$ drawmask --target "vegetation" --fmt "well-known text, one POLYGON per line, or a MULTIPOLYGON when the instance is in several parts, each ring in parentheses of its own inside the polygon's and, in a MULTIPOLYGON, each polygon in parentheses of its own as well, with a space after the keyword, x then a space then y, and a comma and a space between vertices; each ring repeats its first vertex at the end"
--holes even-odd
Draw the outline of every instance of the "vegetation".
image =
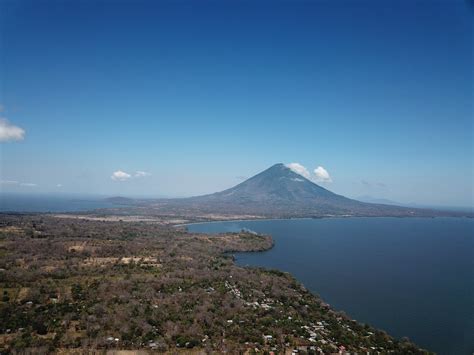
POLYGON ((139 222, 101 221, 62 218, 40 215, 0 215, 0 353, 18 353, 33 350, 38 353, 124 349, 146 349, 151 351, 174 352, 192 349, 207 352, 269 352, 282 353, 296 349, 303 353, 350 351, 367 352, 424 353, 408 340, 396 340, 382 331, 360 324, 333 310, 319 298, 310 293, 289 274, 274 270, 237 267, 229 252, 265 250, 272 247, 272 238, 244 232, 218 235, 189 234, 183 229, 153 223, 139 222))

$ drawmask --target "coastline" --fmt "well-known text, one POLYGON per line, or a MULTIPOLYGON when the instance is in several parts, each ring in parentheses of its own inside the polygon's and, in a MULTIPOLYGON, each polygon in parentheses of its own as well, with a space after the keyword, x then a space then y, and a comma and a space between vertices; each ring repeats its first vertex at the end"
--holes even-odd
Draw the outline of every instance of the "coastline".
MULTIPOLYGON (((307 285, 305 281, 299 277, 294 274, 294 270, 292 270, 281 268, 281 261, 279 264, 277 263, 280 267, 273 265, 276 263, 269 262, 272 257, 271 255, 266 255, 261 263, 258 262, 258 257, 249 256, 251 263, 247 264, 239 260, 239 254, 242 254, 242 252, 236 252, 234 256, 234 262, 238 267, 260 268, 264 270, 276 270, 284 273, 288 273, 292 277, 309 290, 314 296, 319 297, 320 291, 313 285, 307 285)), ((255 222, 288 221, 309 220, 313 220, 313 218, 288 218, 284 219, 274 218, 269 219, 247 220, 241 220, 238 222, 255 222)), ((448 221, 454 221, 459 220, 464 226, 466 222, 469 227, 470 219, 459 218, 453 217, 439 217, 435 219, 438 220, 441 225, 445 225, 444 224, 443 220, 448 221), (465 219, 465 222, 460 221, 465 219)), ((191 231, 190 232, 188 228, 188 233, 195 234, 210 234, 231 233, 238 233, 238 230, 232 231, 225 231, 221 232, 212 230, 213 231, 191 231)), ((211 221, 209 222, 204 222, 190 223, 186 225, 188 226, 208 224, 222 223, 223 225, 230 224, 238 221, 211 221)), ((260 227, 258 234, 266 234, 271 235, 274 240, 274 246, 266 250, 260 251, 258 252, 270 251, 279 241, 275 240, 274 235, 273 235, 262 227, 260 227)), ((333 309, 336 311, 348 312, 349 316, 353 316, 360 320, 360 313, 359 316, 354 316, 352 312, 346 308, 340 306, 340 303, 339 306, 333 309)), ((414 222, 417 223, 421 223, 424 225, 431 223, 424 217, 420 217, 416 220, 422 221, 425 220, 428 222, 414 222)), ((277 258, 282 259, 281 247, 280 252, 276 254, 272 253, 273 257, 273 258, 277 258)), ((244 226, 248 228, 254 229, 257 224, 244 226)), ((379 329, 387 329, 386 326, 380 326, 380 323, 378 326, 379 329)), ((413 224, 407 221, 406 223, 402 223, 406 226, 413 224)), ((332 304, 331 300, 327 298, 327 293, 323 300, 328 300, 332 304)), ((275 225, 271 224, 274 231, 278 229, 275 225)), ((383 217, 394 221, 394 217, 383 217)), ((451 225, 458 222, 445 222, 451 225)), ((402 337, 406 335, 402 335, 399 332, 398 337, 402 337)), ((341 220, 347 219, 347 217, 342 218, 338 218, 341 220)), ((251 253, 244 252, 243 254, 249 255, 251 253)), ((367 322, 367 318, 361 318, 366 322, 367 322)), ((285 229, 286 233, 285 235, 289 232, 288 229, 285 229)), ((369 319, 368 323, 373 324, 369 319)), ((279 235, 280 238, 283 238, 284 236, 279 235)), ((286 244, 283 244, 283 248, 285 248, 286 244)), ((433 317, 433 319, 440 318, 438 317, 433 317)), ((429 347, 428 346, 425 342, 425 347, 429 347)), ((389 331, 389 334, 392 334, 392 331, 389 331)), ((432 219, 435 220, 434 216, 430 220, 432 219)), ((287 256, 291 259, 290 255, 287 256)), ((335 217, 329 217, 333 219, 335 217)), ((355 220, 358 218, 354 218, 355 220)), ((291 234, 289 237, 291 238, 291 234)))
POLYGON ((273 237, 244 233, 228 233, 224 235, 194 234, 151 223, 129 223, 66 219, 47 215, 2 215, 3 248, 9 252, 2 255, 4 279, 9 285, 5 299, 0 305, 8 310, 0 332, 0 348, 25 348, 47 346, 54 348, 91 350, 96 349, 136 350, 149 347, 149 340, 156 347, 173 353, 180 348, 196 347, 204 351, 237 353, 255 349, 269 351, 275 347, 289 353, 295 349, 303 352, 320 348, 323 353, 333 353, 344 349, 351 352, 386 351, 426 353, 411 342, 390 336, 385 332, 352 319, 342 312, 337 312, 308 289, 293 274, 269 268, 256 268, 241 266, 229 255, 247 251, 260 252, 271 250, 275 244, 273 237), (189 325, 198 316, 209 320, 190 332, 189 325), (26 266, 36 266, 32 269, 16 262, 22 255, 26 266), (75 322, 71 324, 59 321, 75 317, 75 322), (55 339, 54 345, 44 338, 46 334, 55 339), (135 328, 125 327, 131 318, 135 328), (92 322, 96 331, 88 334, 92 322), (42 311, 46 308, 51 311, 45 315, 42 311), (40 318, 44 323, 31 322, 40 318), (137 334, 133 329, 142 329, 137 334), (157 326, 156 335, 152 327, 157 326))
POLYGON ((258 221, 273 221, 296 220, 307 220, 330 219, 348 219, 352 218, 357 219, 363 218, 378 219, 384 218, 405 219, 414 219, 418 218, 423 219, 435 219, 446 218, 450 219, 455 218, 462 218, 473 219, 474 216, 351 216, 342 215, 340 216, 332 216, 310 217, 286 217, 278 218, 274 217, 264 218, 266 217, 258 218, 253 218, 245 219, 241 218, 237 219, 224 219, 203 221, 187 223, 176 224, 172 224, 172 226, 177 227, 185 227, 189 225, 199 225, 203 224, 235 222, 258 221))

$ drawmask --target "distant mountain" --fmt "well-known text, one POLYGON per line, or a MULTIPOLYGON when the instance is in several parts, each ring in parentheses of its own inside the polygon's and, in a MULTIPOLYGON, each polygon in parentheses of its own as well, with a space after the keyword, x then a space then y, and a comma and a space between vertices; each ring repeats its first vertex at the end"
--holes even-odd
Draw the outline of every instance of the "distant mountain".
POLYGON ((105 201, 115 204, 129 205, 134 203, 136 201, 133 199, 119 196, 115 196, 115 197, 106 198, 105 201))
POLYGON ((229 189, 216 193, 194 197, 177 199, 157 200, 152 204, 155 209, 168 212, 193 214, 204 213, 250 215, 281 217, 312 217, 335 216, 425 216, 444 215, 444 213, 437 211, 363 202, 347 198, 332 192, 299 175, 283 164, 275 164, 266 170, 229 189))
POLYGON ((363 202, 381 204, 391 205, 406 206, 406 204, 399 203, 391 200, 390 199, 380 198, 375 197, 367 195, 363 195, 356 198, 356 200, 363 202))
POLYGON ((185 200, 193 203, 217 205, 225 205, 229 208, 240 206, 242 207, 261 210, 270 208, 285 211, 296 208, 299 209, 317 205, 321 207, 340 210, 341 206, 359 206, 360 202, 335 194, 314 183, 302 176, 296 173, 283 164, 276 164, 264 171, 227 190, 207 195, 189 198, 185 200))

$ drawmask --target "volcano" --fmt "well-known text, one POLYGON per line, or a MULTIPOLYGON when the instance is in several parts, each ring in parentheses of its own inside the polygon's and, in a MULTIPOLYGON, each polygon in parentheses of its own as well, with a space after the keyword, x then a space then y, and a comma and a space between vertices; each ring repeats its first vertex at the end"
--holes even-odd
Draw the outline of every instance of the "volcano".
POLYGON ((280 218, 291 217, 357 216, 428 216, 439 215, 439 211, 427 210, 389 205, 368 203, 355 200, 334 193, 322 187, 310 180, 296 173, 284 164, 280 163, 274 165, 260 173, 229 189, 211 194, 186 198, 161 200, 154 206, 167 211, 193 213, 205 213, 251 215, 280 218))

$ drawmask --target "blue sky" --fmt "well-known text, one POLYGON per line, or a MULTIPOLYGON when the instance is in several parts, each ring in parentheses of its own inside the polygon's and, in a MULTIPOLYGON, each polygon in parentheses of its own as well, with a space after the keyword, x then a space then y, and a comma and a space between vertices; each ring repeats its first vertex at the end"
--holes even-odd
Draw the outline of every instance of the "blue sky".
POLYGON ((49 192, 155 196, 187 196, 225 189, 278 162, 298 162, 311 171, 320 165, 329 172, 332 182, 321 183, 331 190, 349 196, 370 195, 399 201, 438 205, 473 205, 472 10, 462 1, 128 1, 0 1, 1 43, 0 98, 3 131, 18 127, 25 131, 2 138, 1 148, 0 189, 4 192, 49 192), (110 178, 117 170, 129 174, 121 179, 110 178), (137 171, 147 172, 146 176, 135 176, 137 171))

